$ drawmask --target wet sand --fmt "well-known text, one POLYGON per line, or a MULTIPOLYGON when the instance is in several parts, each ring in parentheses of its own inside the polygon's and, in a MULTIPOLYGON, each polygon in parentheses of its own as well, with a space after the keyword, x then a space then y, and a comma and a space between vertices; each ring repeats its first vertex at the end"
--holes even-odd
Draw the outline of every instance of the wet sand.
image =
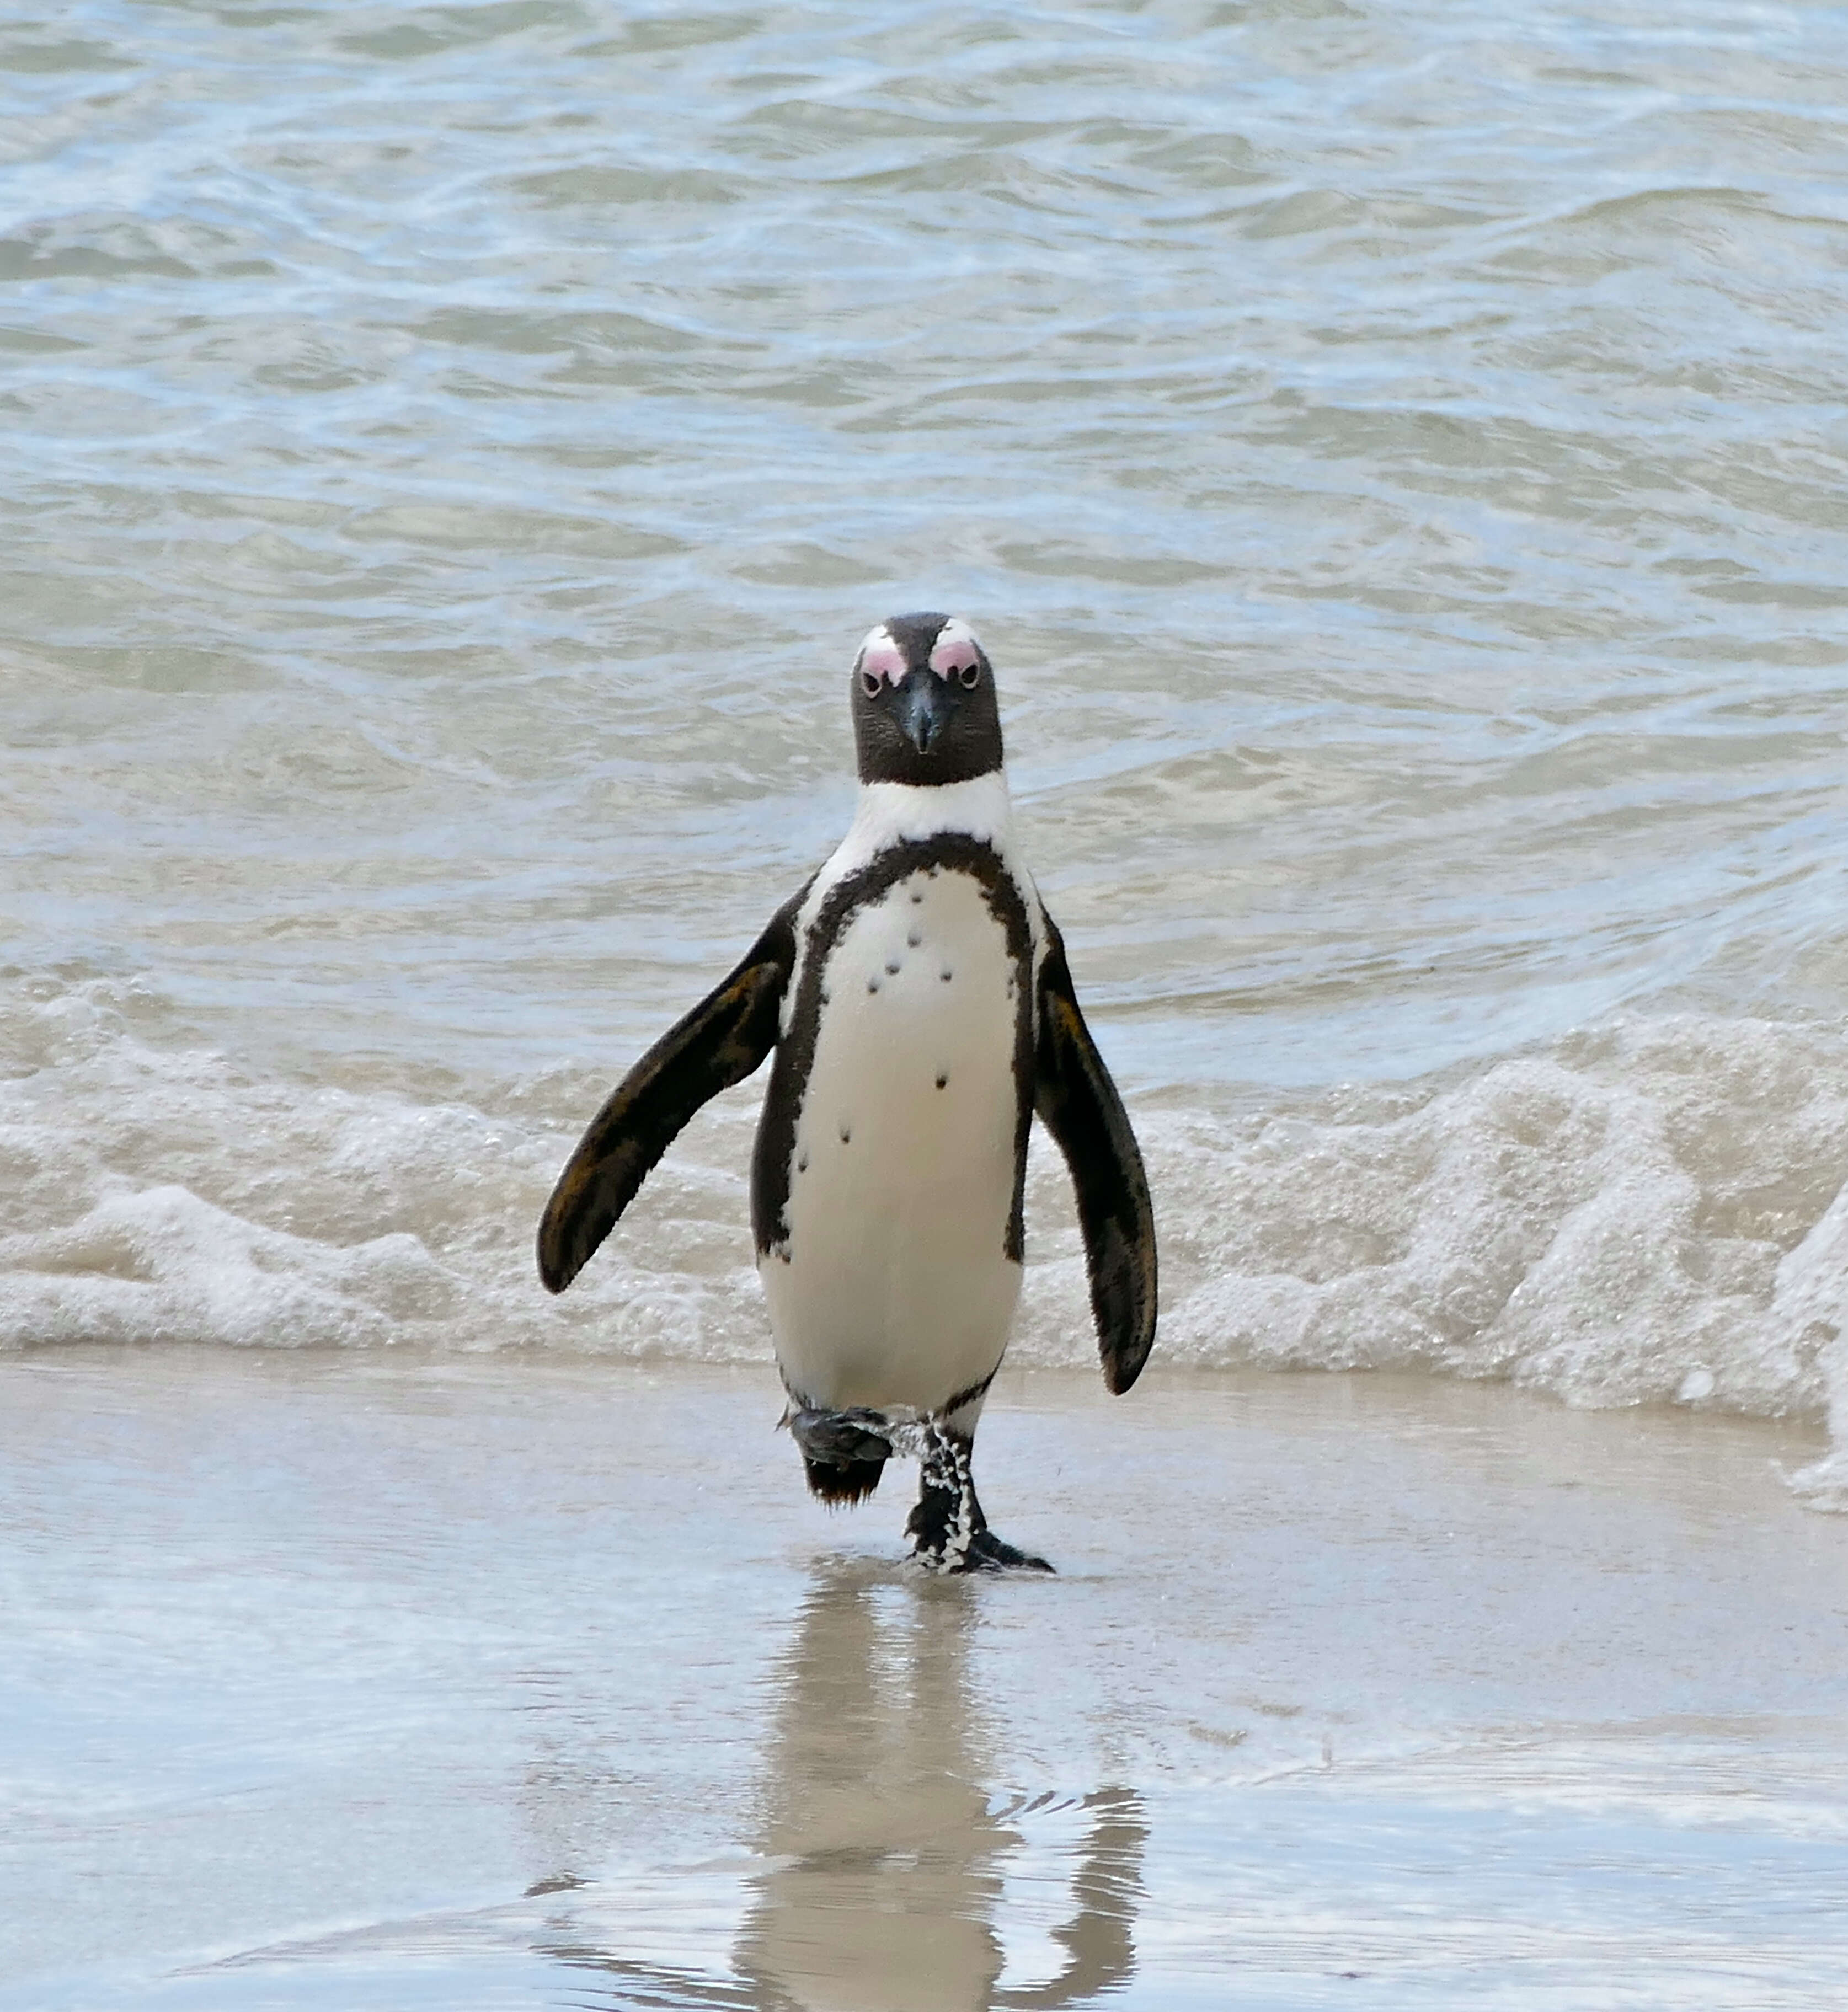
POLYGON ((1163 1375, 1114 1403, 1088 1379, 1045 1374, 1006 1382, 984 1422, 979 1470, 996 1528, 1057 1562, 1056 1579, 921 1584, 897 1567, 908 1475, 854 1514, 829 1518, 804 1498, 769 1373, 574 1361, 168 1351, 52 1352, 0 1362, 0 2003, 9 2007, 797 2007, 947 2012, 989 2007, 1825 2007, 1848 1972, 1848 1521, 1800 1510, 1778 1474, 1816 1455, 1819 1434, 1676 1412, 1575 1413, 1504 1388, 1379 1377, 1163 1375))

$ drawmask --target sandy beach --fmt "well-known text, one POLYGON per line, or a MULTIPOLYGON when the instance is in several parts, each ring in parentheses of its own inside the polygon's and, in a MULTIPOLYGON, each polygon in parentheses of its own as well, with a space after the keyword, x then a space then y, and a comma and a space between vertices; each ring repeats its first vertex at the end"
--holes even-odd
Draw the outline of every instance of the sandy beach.
POLYGON ((921 1583, 899 1568, 903 1479, 856 1514, 828 1517, 804 1497, 768 1372, 512 1360, 171 1350, 58 1352, 0 1363, 0 1507, 7 1626, 0 1643, 0 2004, 55 2012, 117 2007, 977 2008, 997 2005, 1823 2007, 1848 1970, 1848 1523, 1803 1512, 1778 1472, 1814 1455, 1816 1433, 1675 1412, 1578 1413, 1504 1388, 1373 1377, 1161 1375, 1121 1402, 1073 1375, 1015 1376, 998 1392, 979 1449, 996 1527, 1055 1560, 1056 1579, 921 1583))

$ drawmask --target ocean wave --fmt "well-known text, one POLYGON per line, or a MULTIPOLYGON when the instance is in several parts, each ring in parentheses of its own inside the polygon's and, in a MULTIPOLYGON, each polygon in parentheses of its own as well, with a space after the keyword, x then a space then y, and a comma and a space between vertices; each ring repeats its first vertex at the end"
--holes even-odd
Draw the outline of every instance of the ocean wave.
MULTIPOLYGON (((1514 1381, 1585 1405, 1663 1403, 1771 1417, 1834 1417, 1848 1443, 1848 1035, 1839 1028, 1688 1015, 1621 1019, 1424 1086, 1346 1089, 1288 1108, 1233 1114, 1167 1102, 1137 1110, 1163 1234, 1164 1304, 1158 1359, 1189 1368, 1396 1368, 1514 1381)), ((0 1248, 0 1348, 172 1342, 242 1347, 544 1348, 708 1361, 769 1360, 769 1332, 751 1266, 745 1176, 757 1087, 732 1092, 696 1121, 573 1292, 552 1300, 534 1275, 530 1233, 557 1168, 605 1085, 585 1071, 555 1072, 436 1100, 401 1089, 269 1076, 178 1036, 143 987, 95 979, 23 985, 0 1008, 0 1171, 14 1204, 0 1248)), ((1036 1140, 1029 1183, 1029 1272, 1012 1360, 1074 1367, 1093 1355, 1081 1246, 1058 1156, 1036 1140)), ((1848 1508, 1848 1451, 1795 1477, 1807 1500, 1848 1508)))

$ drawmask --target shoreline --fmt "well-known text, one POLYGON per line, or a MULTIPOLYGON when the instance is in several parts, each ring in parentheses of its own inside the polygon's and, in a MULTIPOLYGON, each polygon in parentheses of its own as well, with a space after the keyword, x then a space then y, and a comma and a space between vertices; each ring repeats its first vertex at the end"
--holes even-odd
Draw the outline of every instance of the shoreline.
POLYGON ((576 1360, 87 1349, 0 1361, 0 1486, 12 1639, 0 1646, 2 2006, 437 2005, 722 2004, 976 2007, 1013 1989, 1154 2007, 1222 2003, 1230 1987, 1272 2004, 1365 2002, 1708 2004, 1718 1976, 1766 2005, 1821 2005, 1848 1953, 1828 1903, 1848 1843, 1848 1525, 1800 1509, 1779 1479, 1820 1434, 1686 1412, 1575 1412, 1510 1387, 1396 1376, 1158 1372, 1122 1400, 1067 1372, 1010 1372, 983 1424, 977 1471, 997 1529, 1052 1557, 1058 1578, 923 1582, 897 1566, 909 1479, 835 1517, 808 1502, 768 1371, 576 1360))

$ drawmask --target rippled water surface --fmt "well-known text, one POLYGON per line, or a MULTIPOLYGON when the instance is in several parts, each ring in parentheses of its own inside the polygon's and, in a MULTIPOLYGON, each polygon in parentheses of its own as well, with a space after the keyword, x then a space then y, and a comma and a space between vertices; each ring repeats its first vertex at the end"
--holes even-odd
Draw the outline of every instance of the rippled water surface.
MULTIPOLYGON (((717 1357, 764 1353, 741 1204, 750 1089, 695 1128, 581 1292, 543 1304, 529 1275, 528 1229, 570 1136, 634 1052, 705 986, 829 847, 851 808, 844 671, 871 620, 920 604, 964 612, 997 659, 1029 849, 1149 1147, 1168 1254, 1166 1347, 1193 1362, 1393 1363, 1525 1376, 1573 1395, 1819 1413, 1841 1362, 1848 1128, 1843 1013, 1848 14, 1830 7, 1303 5, 1034 6, 133 5, 84 1, 0 29, 6 969, 0 1026, 5 1339, 538 1342, 717 1357)), ((1055 1168, 1040 1167, 1026 1359, 1085 1354, 1076 1253, 1055 1168)))

